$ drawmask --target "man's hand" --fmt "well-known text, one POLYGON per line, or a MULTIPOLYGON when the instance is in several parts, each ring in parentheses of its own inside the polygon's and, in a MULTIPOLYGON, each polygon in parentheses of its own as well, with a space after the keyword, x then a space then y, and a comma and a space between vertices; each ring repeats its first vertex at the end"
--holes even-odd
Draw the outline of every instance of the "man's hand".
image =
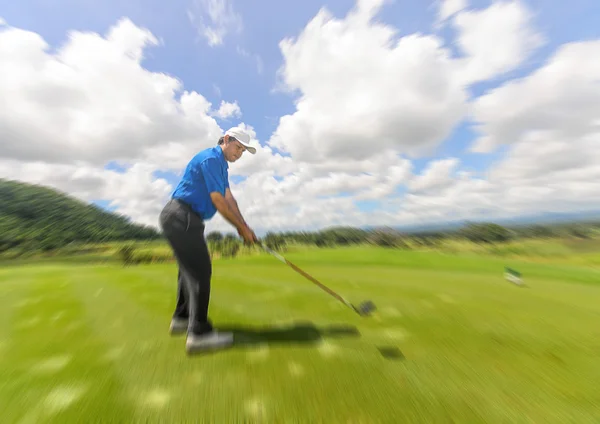
POLYGON ((217 192, 212 192, 210 195, 214 205, 224 218, 237 228, 239 236, 243 238, 245 244, 253 244, 258 242, 258 239, 253 231, 248 226, 239 212, 237 208, 237 203, 233 200, 229 190, 227 190, 226 197, 217 192))
POLYGON ((251 229, 246 225, 238 231, 238 233, 243 239, 245 244, 251 245, 258 242, 258 239, 255 234, 253 230, 251 229))

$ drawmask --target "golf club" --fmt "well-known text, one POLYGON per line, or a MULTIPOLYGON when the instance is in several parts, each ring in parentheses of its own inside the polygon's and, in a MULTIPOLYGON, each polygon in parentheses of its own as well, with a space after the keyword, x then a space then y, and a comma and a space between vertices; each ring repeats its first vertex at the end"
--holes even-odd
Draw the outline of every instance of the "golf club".
POLYGON ((376 308, 372 301, 365 301, 356 306, 352 304, 335 292, 327 287, 305 272, 276 252, 261 243, 258 244, 266 251, 285 264, 289 265, 293 269, 317 285, 325 291, 349 307, 362 316, 370 315, 376 308))

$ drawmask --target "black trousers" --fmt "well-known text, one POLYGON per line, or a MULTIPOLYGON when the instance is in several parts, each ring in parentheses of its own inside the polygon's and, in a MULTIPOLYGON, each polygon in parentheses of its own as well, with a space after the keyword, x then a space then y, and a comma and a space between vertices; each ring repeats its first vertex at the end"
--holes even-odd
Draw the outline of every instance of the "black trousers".
POLYGON ((165 206, 160 214, 160 224, 164 234, 172 248, 178 264, 178 283, 177 302, 173 317, 176 318, 189 320, 188 333, 203 334, 212 331, 212 325, 208 317, 208 311, 210 296, 210 285, 212 273, 212 266, 209 251, 204 236, 205 224, 201 217, 194 212, 187 204, 172 198, 165 206))

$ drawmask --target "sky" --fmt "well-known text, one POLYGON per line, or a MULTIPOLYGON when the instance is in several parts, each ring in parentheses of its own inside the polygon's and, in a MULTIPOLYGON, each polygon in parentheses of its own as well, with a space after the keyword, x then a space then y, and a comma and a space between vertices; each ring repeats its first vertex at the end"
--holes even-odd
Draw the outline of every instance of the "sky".
MULTIPOLYGON (((333 226, 399 226, 432 224, 460 220, 498 220, 539 214, 600 211, 600 29, 594 19, 600 15, 600 3, 595 0, 559 2, 552 0, 427 0, 415 2, 383 0, 281 2, 273 0, 183 0, 179 2, 127 1, 26 0, 0 3, 0 177, 46 185, 158 229, 158 214, 169 198, 189 160, 201 150, 212 147, 229 127, 242 126, 250 132, 258 154, 246 154, 229 168, 232 191, 248 224, 260 235, 268 231, 310 231, 333 226)), ((207 231, 236 231, 218 214, 207 223, 207 231)))

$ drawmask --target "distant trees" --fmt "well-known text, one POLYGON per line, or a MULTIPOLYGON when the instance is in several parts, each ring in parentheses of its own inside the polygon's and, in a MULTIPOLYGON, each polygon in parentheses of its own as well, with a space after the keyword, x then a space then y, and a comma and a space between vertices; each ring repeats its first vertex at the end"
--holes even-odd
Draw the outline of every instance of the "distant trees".
POLYGON ((592 233, 591 228, 587 227, 583 225, 573 225, 569 227, 569 232, 571 236, 577 238, 586 239, 590 237, 592 233))
POLYGON ((471 241, 477 243, 498 243, 505 242, 511 239, 512 233, 507 229, 497 224, 489 223, 469 223, 458 233, 461 235, 471 241))
POLYGON ((211 256, 218 255, 225 258, 235 258, 241 247, 241 241, 235 234, 229 233, 224 235, 218 231, 214 231, 207 234, 206 238, 211 256))
POLYGON ((263 240, 264 244, 269 248, 276 251, 281 251, 285 250, 287 244, 284 235, 276 234, 272 232, 268 232, 265 236, 263 240))
MULTIPOLYGON (((0 256, 13 257, 27 252, 72 249, 79 245, 120 241, 147 241, 162 238, 160 232, 154 228, 132 223, 125 217, 85 203, 51 188, 8 180, 0 179, 0 256)), ((268 232, 262 240, 271 249, 285 251, 295 244, 311 245, 321 247, 347 246, 359 244, 369 244, 390 248, 436 248, 447 240, 468 240, 474 243, 487 244, 505 243, 517 239, 559 237, 569 239, 574 243, 585 243, 585 239, 600 237, 600 220, 566 222, 554 224, 543 224, 504 226, 489 222, 476 223, 468 222, 462 226, 447 227, 444 231, 431 229, 400 232, 393 228, 363 229, 339 226, 315 231, 300 231, 268 232)), ((213 231, 205 235, 212 255, 227 258, 237 257, 244 248, 241 239, 236 234, 213 231)), ((124 263, 137 263, 145 261, 160 261, 165 259, 142 250, 137 253, 124 245, 118 253, 124 263)))
POLYGON ((520 233, 523 237, 540 238, 548 238, 556 236, 555 230, 550 227, 541 225, 531 225, 524 228, 520 233))
POLYGON ((588 222, 567 222, 552 224, 548 224, 544 225, 540 224, 524 225, 516 227, 512 230, 517 238, 550 238, 557 237, 583 239, 588 239, 595 236, 600 228, 600 222, 594 221, 590 221, 588 222))
POLYGON ((361 243, 365 242, 369 233, 365 230, 349 227, 334 227, 311 233, 297 233, 292 236, 295 241, 300 241, 309 244, 313 244, 320 247, 340 246, 344 246, 361 243))
POLYGON ((319 232, 320 236, 329 241, 330 244, 337 245, 348 245, 360 243, 365 241, 368 235, 367 231, 355 228, 345 227, 337 227, 326 230, 319 232))
POLYGON ((3 179, 0 179, 0 253, 10 249, 19 252, 53 250, 74 243, 97 243, 111 241, 138 240, 151 240, 161 238, 160 233, 154 228, 132 223, 129 219, 118 214, 105 211, 98 207, 85 203, 51 188, 3 179))
POLYGON ((374 231, 368 235, 366 240, 368 243, 382 247, 393 248, 409 248, 409 246, 401 233, 390 229, 380 229, 374 231))
POLYGON ((206 238, 208 242, 219 242, 223 239, 223 235, 218 231, 214 231, 207 234, 206 238))
POLYGON ((385 247, 395 247, 398 238, 396 235, 389 232, 379 231, 375 231, 368 239, 368 241, 378 246, 385 247))
POLYGON ((170 251, 166 252, 158 252, 150 250, 140 249, 136 248, 135 242, 126 242, 117 249, 116 255, 124 266, 144 264, 159 263, 171 262, 175 261, 175 258, 170 251))
POLYGON ((221 242, 221 253, 222 257, 227 258, 234 258, 238 253, 240 249, 241 245, 241 239, 234 235, 235 234, 227 233, 221 242))
POLYGON ((135 247, 131 244, 126 244, 122 246, 121 246, 118 251, 118 255, 120 259, 124 265, 129 265, 135 262, 135 247))

